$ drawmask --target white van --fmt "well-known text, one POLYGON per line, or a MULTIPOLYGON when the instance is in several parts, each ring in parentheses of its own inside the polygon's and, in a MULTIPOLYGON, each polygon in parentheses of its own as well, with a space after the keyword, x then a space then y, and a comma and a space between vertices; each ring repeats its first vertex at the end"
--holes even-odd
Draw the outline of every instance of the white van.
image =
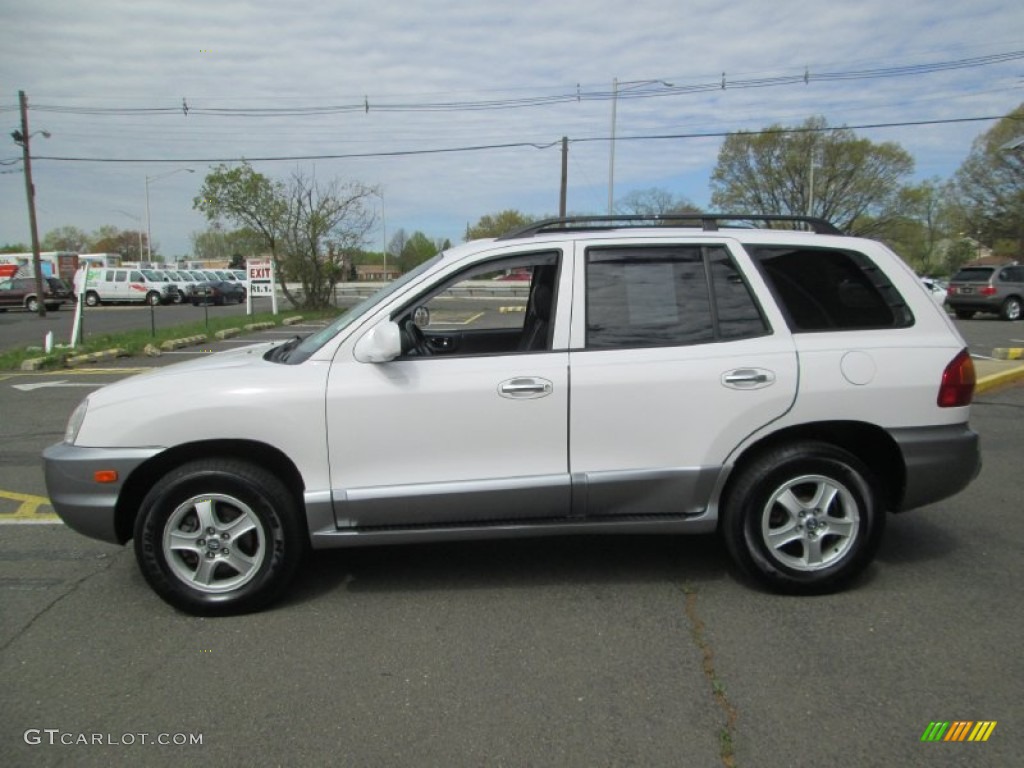
MULTIPOLYGON (((90 269, 87 282, 84 288, 84 301, 87 306, 94 307, 105 302, 145 302, 152 305, 171 303, 179 296, 178 290, 173 284, 159 280, 157 276, 149 270, 119 268, 113 269, 90 269)), ((76 277, 76 286, 80 285, 80 277, 76 277)))

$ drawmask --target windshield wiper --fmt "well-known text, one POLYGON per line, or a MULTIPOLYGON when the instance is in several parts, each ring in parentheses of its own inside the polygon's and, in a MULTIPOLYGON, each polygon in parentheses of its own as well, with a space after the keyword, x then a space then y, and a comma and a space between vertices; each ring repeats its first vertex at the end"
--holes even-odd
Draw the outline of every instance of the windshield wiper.
POLYGON ((283 344, 273 349, 268 357, 271 361, 278 362, 285 362, 291 352, 303 339, 303 337, 296 335, 283 344))

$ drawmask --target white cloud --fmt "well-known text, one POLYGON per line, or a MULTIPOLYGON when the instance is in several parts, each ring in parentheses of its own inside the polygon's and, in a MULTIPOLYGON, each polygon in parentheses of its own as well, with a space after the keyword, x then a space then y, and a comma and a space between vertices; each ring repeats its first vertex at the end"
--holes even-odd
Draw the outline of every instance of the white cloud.
MULTIPOLYGON (((17 89, 26 90, 32 105, 162 107, 172 110, 159 116, 100 116, 31 111, 31 127, 54 135, 33 141, 33 155, 174 159, 372 153, 519 142, 552 143, 562 138, 608 138, 610 102, 588 101, 519 109, 446 112, 385 112, 383 104, 483 101, 603 90, 620 81, 664 79, 678 86, 759 78, 924 64, 1019 50, 1024 11, 1018 2, 995 0, 941 6, 927 0, 840 2, 672 2, 668 0, 538 2, 435 0, 384 3, 330 2, 287 7, 279 2, 151 2, 40 0, 8 8, 0 34, 0 71, 6 85, 0 104, 11 130, 17 125, 17 89), (198 114, 200 107, 292 107, 360 103, 366 97, 371 110, 315 117, 233 118, 198 114), (179 110, 184 97, 192 110, 187 117, 179 110)), ((800 122, 819 113, 836 126, 1005 114, 1024 100, 1020 60, 1009 64, 907 77, 724 90, 618 101, 618 136, 718 132, 800 122)), ((315 161, 316 173, 383 184, 389 228, 423 229, 429 236, 460 239, 467 221, 510 206, 538 214, 556 210, 560 167, 558 148, 315 161)), ((145 179, 188 165, 198 172, 156 179, 150 186, 154 237, 168 254, 188 251, 188 233, 205 225, 190 206, 207 165, 196 162, 108 164, 38 161, 34 163, 42 232, 67 223, 91 230, 108 222, 128 229, 144 207, 145 179)), ((616 151, 616 196, 638 187, 663 186, 703 204, 720 140, 620 141, 616 151)), ((860 131, 873 141, 898 141, 915 157, 920 177, 950 176, 987 123, 860 131)), ((572 143, 569 168, 569 209, 603 211, 607 197, 608 143, 572 143)), ((0 241, 28 241, 22 176, 0 176, 0 241)), ((257 163, 260 172, 284 177, 296 163, 257 163)), ((17 147, 10 144, 0 160, 17 157, 17 147)))

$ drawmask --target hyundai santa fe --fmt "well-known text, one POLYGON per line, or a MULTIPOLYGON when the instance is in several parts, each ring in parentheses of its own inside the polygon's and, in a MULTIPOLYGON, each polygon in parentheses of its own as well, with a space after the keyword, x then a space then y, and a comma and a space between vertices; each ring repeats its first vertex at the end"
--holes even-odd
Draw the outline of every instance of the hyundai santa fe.
POLYGON ((52 505, 69 526, 91 537, 133 545, 140 569, 153 589, 172 606, 197 615, 259 610, 283 594, 309 548, 572 534, 719 534, 741 573, 771 590, 814 594, 843 588, 865 569, 878 548, 887 515, 935 503, 964 489, 980 468, 978 439, 967 423, 975 380, 973 364, 953 323, 904 262, 879 242, 846 236, 826 222, 811 218, 723 215, 582 218, 545 221, 504 237, 461 244, 430 259, 312 335, 231 350, 107 386, 89 395, 71 414, 64 440, 43 452, 52 505))

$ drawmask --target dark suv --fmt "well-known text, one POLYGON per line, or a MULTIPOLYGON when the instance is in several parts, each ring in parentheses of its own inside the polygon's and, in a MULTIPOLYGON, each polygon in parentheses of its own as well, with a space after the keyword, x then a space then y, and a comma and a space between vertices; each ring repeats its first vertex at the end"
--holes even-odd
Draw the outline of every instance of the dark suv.
POLYGON ((1002 319, 1013 321, 1021 318, 1024 301, 1024 265, 1011 264, 1000 266, 966 266, 955 274, 950 282, 947 295, 947 305, 954 310, 958 318, 969 319, 977 312, 997 313, 1002 319))
MULTIPOLYGON (((16 277, 0 280, 0 311, 10 308, 24 308, 31 312, 37 312, 39 307, 35 278, 16 277)), ((58 310, 62 305, 73 301, 73 294, 67 283, 59 278, 53 277, 43 278, 44 286, 44 296, 43 300, 47 309, 51 311, 58 310)))

